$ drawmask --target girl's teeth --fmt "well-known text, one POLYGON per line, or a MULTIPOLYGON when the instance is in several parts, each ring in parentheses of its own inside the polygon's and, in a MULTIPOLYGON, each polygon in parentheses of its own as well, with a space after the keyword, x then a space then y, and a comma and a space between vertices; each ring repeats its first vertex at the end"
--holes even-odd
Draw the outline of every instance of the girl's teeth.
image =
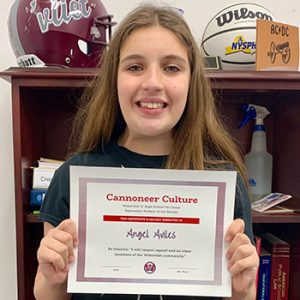
POLYGON ((163 104, 161 103, 149 103, 141 102, 141 107, 151 109, 163 108, 163 104))

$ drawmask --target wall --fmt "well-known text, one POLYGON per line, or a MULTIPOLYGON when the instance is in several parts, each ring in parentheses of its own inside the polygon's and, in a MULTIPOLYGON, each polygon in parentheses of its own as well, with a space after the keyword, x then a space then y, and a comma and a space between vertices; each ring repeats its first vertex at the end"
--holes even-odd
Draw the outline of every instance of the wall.
MULTIPOLYGON (((278 22, 286 23, 297 26, 300 26, 300 3, 295 0, 278 1, 266 0, 255 1, 231 0, 219 0, 217 5, 214 0, 214 3, 210 5, 208 1, 191 0, 187 1, 183 0, 167 0, 163 1, 154 1, 157 2, 169 3, 173 6, 184 10, 184 15, 188 22, 197 41, 200 45, 201 38, 205 27, 212 17, 225 8, 236 3, 256 3, 269 9, 274 15, 278 22)), ((117 21, 119 20, 138 3, 139 3, 148 1, 130 0, 119 1, 117 0, 102 0, 108 12, 114 15, 117 21)))
MULTIPOLYGON (((1 193, 0 226, 0 284, 1 298, 12 300, 17 299, 16 288, 17 284, 16 279, 16 258, 14 200, 13 158, 12 129, 10 91, 10 84, 1 79, 0 82, 0 118, 1 122, 0 131, 0 187, 1 193)), ((211 5, 207 2, 196 0, 187 0, 167 1, 163 1, 170 3, 174 6, 184 9, 186 17, 199 44, 206 24, 217 12, 232 4, 245 1, 233 1, 219 0, 217 6, 215 3, 211 5)), ((7 28, 6 24, 12 0, 0 0, 0 42, 2 46, 0 48, 0 71, 12 66, 16 66, 15 59, 9 43, 7 28)), ((300 26, 300 1, 294 0, 276 1, 276 6, 274 0, 262 0, 258 3, 268 8, 275 14, 277 21, 300 26)), ((128 11, 141 1, 137 0, 102 0, 109 13, 114 15, 116 21, 120 20, 128 11)))

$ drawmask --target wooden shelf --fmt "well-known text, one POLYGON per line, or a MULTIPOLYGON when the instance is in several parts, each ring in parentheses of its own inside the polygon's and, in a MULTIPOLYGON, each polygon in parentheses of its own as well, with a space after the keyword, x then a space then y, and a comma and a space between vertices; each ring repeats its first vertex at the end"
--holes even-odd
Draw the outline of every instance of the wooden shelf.
POLYGON ((208 72, 207 76, 211 79, 211 84, 214 89, 233 90, 237 89, 242 90, 254 90, 258 92, 262 90, 267 91, 276 91, 280 90, 282 91, 299 90, 300 86, 300 73, 295 71, 296 72, 282 71, 253 71, 249 72, 233 71, 215 71, 213 72, 208 72))
MULTIPOLYGON (((222 70, 218 71, 207 71, 207 77, 211 80, 211 84, 214 89, 235 90, 233 89, 254 90, 262 89, 268 91, 276 91, 280 90, 284 91, 295 90, 299 90, 300 86, 300 72, 280 71, 227 71, 222 70)), ((9 81, 13 78, 32 79, 56 79, 60 80, 79 79, 81 80, 86 79, 92 79, 98 75, 99 70, 96 68, 59 68, 51 67, 29 68, 12 67, 4 71, 0 72, 0 77, 2 77, 9 81)))
POLYGON ((276 214, 269 214, 256 212, 252 212, 252 217, 253 223, 299 223, 300 225, 300 213, 294 213, 282 214, 284 213, 276 214))
MULTIPOLYGON (((41 68, 11 68, 0 73, 0 77, 12 83, 12 91, 14 161, 17 249, 18 284, 18 300, 33 300, 32 288, 36 266, 36 251, 43 233, 41 223, 33 213, 28 214, 29 210, 29 194, 32 184, 32 174, 28 171, 33 162, 41 157, 50 157, 60 159, 65 159, 67 141, 70 135, 71 121, 76 111, 77 103, 84 89, 99 74, 99 69, 63 68, 45 67, 41 68)), ((241 118, 240 107, 242 103, 252 103, 266 106, 271 112, 266 121, 268 136, 268 149, 274 156, 273 189, 300 199, 300 162, 298 158, 300 151, 300 72, 260 72, 214 71, 206 73, 210 81, 225 124, 229 129, 243 153, 249 151, 251 136, 251 124, 241 130, 236 130, 241 118)), ((300 214, 282 214, 272 215, 253 213, 254 228, 262 231, 269 231, 289 237, 292 242, 299 241, 300 219, 300 214)), ((300 280, 299 273, 294 272, 293 277, 295 284, 291 285, 289 300, 295 300, 299 298, 300 292, 298 287, 300 280)))
POLYGON ((0 72, 0 77, 3 77, 10 82, 12 78, 31 79, 57 79, 61 80, 68 79, 81 79, 88 78, 93 79, 96 75, 97 77, 98 69, 94 68, 58 68, 53 67, 27 68, 12 67, 4 71, 0 72))
POLYGON ((41 223, 38 219, 38 215, 31 212, 32 213, 27 214, 26 218, 26 222, 29 223, 41 223))

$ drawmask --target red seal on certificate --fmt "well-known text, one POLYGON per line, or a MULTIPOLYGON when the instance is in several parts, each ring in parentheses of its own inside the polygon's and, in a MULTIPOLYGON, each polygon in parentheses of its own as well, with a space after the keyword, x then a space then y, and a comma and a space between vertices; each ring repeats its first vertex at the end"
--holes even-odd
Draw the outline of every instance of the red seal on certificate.
POLYGON ((156 271, 156 267, 155 263, 151 262, 146 262, 148 263, 145 263, 144 267, 144 271, 149 274, 151 274, 155 272, 156 271))

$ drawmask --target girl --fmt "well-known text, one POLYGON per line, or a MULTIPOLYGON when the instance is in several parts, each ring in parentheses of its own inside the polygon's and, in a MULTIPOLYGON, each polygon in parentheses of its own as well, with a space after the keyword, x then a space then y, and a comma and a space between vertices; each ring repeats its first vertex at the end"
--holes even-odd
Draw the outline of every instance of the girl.
POLYGON ((69 165, 75 165, 148 168, 193 169, 237 169, 238 175, 235 204, 235 219, 227 230, 226 239, 229 243, 228 258, 228 268, 232 276, 232 299, 255 299, 255 279, 258 266, 258 259, 255 248, 252 244, 253 239, 250 204, 244 183, 244 169, 240 155, 217 116, 212 93, 204 72, 200 51, 183 17, 173 8, 159 7, 152 5, 142 5, 128 15, 118 27, 108 47, 102 55, 100 73, 95 82, 91 93, 85 93, 85 102, 79 111, 75 120, 74 134, 78 139, 76 151, 72 157, 64 163, 55 174, 41 208, 40 218, 44 223, 44 236, 38 250, 38 267, 34 290, 36 298, 44 300, 85 299, 205 299, 197 297, 146 296, 128 295, 70 295, 65 292, 69 266, 74 260, 73 250, 78 244, 78 240, 75 223, 69 219, 69 165))

